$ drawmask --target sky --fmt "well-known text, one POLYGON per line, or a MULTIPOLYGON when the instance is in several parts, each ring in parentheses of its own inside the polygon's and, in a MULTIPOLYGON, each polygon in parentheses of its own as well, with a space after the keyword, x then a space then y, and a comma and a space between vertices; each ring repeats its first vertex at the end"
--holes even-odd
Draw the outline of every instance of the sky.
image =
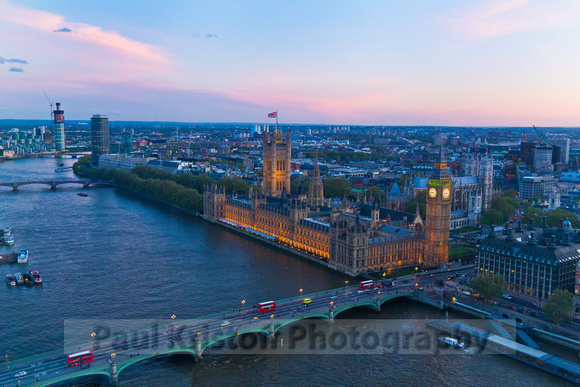
POLYGON ((94 114, 105 114, 112 120, 268 123, 267 113, 278 110, 280 123, 380 125, 501 126, 580 126, 580 2, 576 0, 375 0, 187 0, 141 1, 0 0, 0 119, 50 119, 50 106, 43 92, 65 111, 65 120, 88 120, 94 114))

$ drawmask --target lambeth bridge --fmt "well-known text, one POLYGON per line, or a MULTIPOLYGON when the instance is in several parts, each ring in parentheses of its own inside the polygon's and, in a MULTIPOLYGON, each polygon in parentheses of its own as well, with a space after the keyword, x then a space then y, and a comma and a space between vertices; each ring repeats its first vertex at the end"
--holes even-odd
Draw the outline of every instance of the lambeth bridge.
MULTIPOLYGON (((201 360, 204 351, 226 342, 236 340, 240 341, 250 336, 258 336, 265 341, 275 341, 278 333, 286 325, 290 330, 303 319, 321 319, 332 323, 336 316, 347 310, 359 307, 365 307, 379 312, 382 304, 393 299, 402 297, 415 300, 439 308, 443 307, 442 302, 433 300, 424 294, 420 286, 431 283, 433 276, 427 280, 418 278, 416 283, 401 281, 389 288, 373 289, 362 291, 353 286, 330 290, 277 301, 275 310, 260 313, 256 307, 238 309, 190 320, 166 320, 144 329, 132 330, 122 338, 114 337, 116 333, 107 336, 91 331, 97 329, 89 322, 83 324, 80 333, 83 345, 76 343, 62 350, 38 355, 13 362, 0 368, 0 385, 19 383, 29 385, 46 386, 78 378, 97 377, 103 378, 112 384, 116 384, 120 373, 133 364, 156 357, 183 354, 191 355, 196 361, 201 360), (84 365, 67 368, 67 355, 92 350, 93 361, 84 365)), ((65 323, 65 341, 67 332, 65 323)))
POLYGON ((100 186, 112 186, 114 183, 107 181, 100 181, 84 180, 71 179, 67 180, 33 180, 27 181, 5 182, 0 182, 0 187, 5 187, 12 188, 13 191, 17 191, 19 187, 33 185, 37 185, 46 186, 52 190, 55 190, 58 186, 65 185, 79 185, 85 188, 100 186))

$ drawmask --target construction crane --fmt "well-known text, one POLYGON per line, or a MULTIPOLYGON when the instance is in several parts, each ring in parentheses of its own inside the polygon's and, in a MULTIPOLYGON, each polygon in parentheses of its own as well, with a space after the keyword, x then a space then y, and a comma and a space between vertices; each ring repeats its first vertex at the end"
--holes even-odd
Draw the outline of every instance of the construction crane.
POLYGON ((478 151, 477 145, 474 140, 473 131, 470 127, 470 139, 474 149, 474 159, 477 158, 477 149, 478 151))
MULTIPOLYGON (((53 102, 50 100, 45 91, 43 91, 44 94, 46 98, 50 105, 51 123, 51 128, 54 129, 53 126, 54 126, 53 113, 53 102)), ((54 133, 54 130, 53 131, 54 133)))
POLYGON ((535 127, 535 125, 533 125, 533 127, 540 137, 541 141, 541 143, 544 143, 545 141, 545 133, 542 132, 535 127))

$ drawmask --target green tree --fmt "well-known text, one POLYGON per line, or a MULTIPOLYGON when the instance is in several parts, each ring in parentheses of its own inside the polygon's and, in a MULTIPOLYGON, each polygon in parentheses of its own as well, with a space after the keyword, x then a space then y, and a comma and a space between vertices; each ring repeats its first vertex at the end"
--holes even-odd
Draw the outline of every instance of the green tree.
POLYGON ((546 315, 547 319, 559 325, 562 322, 566 322, 571 320, 571 313, 574 307, 573 300, 573 294, 567 290, 555 289, 553 293, 546 300, 542 309, 546 315))
POLYGON ((580 227, 580 220, 577 214, 573 213, 561 208, 552 210, 546 212, 539 208, 530 207, 526 209, 525 213, 523 214, 522 221, 525 224, 529 224, 533 219, 533 225, 538 226, 542 223, 544 215, 546 218, 546 222, 549 227, 557 227, 561 226, 564 220, 569 219, 575 229, 580 227))
POLYGON ((499 298, 503 293, 505 289, 505 281, 503 275, 495 275, 489 276, 481 275, 472 280, 471 284, 472 288, 478 292, 487 299, 494 298, 499 298))
POLYGON ((376 186, 371 186, 364 192, 364 196, 368 199, 371 197, 382 200, 386 199, 387 196, 382 189, 376 186))
POLYGON ((291 192, 293 195, 297 195, 299 191, 299 186, 304 183, 305 185, 306 183, 307 187, 310 181, 310 178, 306 178, 300 177, 302 178, 297 178, 291 181, 291 192))
POLYGON ((330 198, 341 198, 345 196, 350 196, 352 191, 349 179, 329 177, 324 181, 324 191, 325 197, 330 198))
POLYGON ((423 190, 418 192, 416 198, 410 199, 406 206, 406 212, 415 214, 417 206, 419 204, 419 212, 424 222, 426 218, 426 203, 427 191, 423 190))
POLYGON ((517 199, 513 194, 512 190, 508 190, 503 196, 493 198, 489 209, 482 213, 482 223, 487 225, 504 223, 513 215, 516 210, 520 208, 520 205, 517 199))

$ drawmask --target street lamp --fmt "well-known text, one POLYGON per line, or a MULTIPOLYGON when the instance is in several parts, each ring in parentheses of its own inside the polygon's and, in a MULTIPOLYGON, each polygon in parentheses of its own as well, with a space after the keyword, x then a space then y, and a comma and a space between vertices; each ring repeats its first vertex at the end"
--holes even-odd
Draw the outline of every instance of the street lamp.
POLYGON ((298 291, 300 292, 300 297, 302 295, 303 289, 302 288, 298 291))
POLYGON ((93 332, 92 331, 91 336, 93 339, 93 347, 95 344, 95 338, 96 334, 97 333, 93 332))
POLYGON ((347 280, 345 280, 345 289, 348 285, 349 281, 347 280))
POLYGON ((274 314, 270 315, 270 318, 273 319, 274 318, 274 314))

